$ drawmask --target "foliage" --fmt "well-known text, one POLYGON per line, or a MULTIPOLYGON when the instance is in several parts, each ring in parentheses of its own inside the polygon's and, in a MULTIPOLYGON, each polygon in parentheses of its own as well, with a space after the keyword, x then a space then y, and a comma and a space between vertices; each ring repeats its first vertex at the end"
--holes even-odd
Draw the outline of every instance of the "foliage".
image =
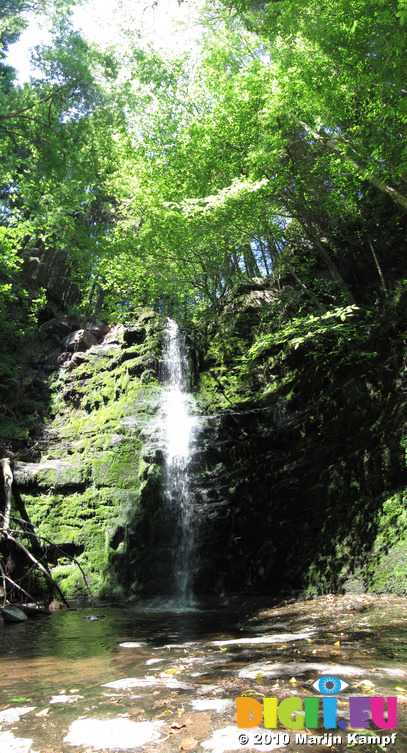
MULTIPOLYGON (((333 15, 331 4, 269 3, 266 7, 239 2, 233 6, 227 1, 201 7, 202 43, 194 55, 157 52, 136 38, 120 49, 105 51, 88 44, 70 24, 67 6, 54 21, 53 43, 36 51, 35 59, 43 77, 18 88, 9 81, 2 93, 0 123, 4 136, 2 151, 2 224, 26 228, 30 240, 15 247, 21 260, 29 254, 41 261, 53 252, 65 259, 65 287, 75 282, 78 300, 116 312, 151 302, 158 308, 189 318, 209 305, 215 312, 218 300, 243 279, 291 274, 321 312, 325 306, 363 304, 366 296, 383 295, 404 272, 403 250, 407 203, 404 190, 406 154, 402 133, 406 119, 400 61, 405 50, 404 8, 392 11, 382 2, 376 7, 368 0, 340 0, 333 15), (322 269, 329 284, 321 285, 322 269)), ((26 5, 17 2, 16 26, 26 5)))
POLYGON ((247 355, 248 360, 252 360, 271 350, 272 346, 278 345, 279 350, 287 343, 295 350, 308 340, 322 335, 334 333, 340 343, 343 338, 349 339, 355 335, 355 323, 348 320, 358 312, 358 307, 354 306, 339 307, 320 316, 298 317, 294 321, 276 332, 258 338, 250 348, 247 355))
MULTIPOLYGON (((226 460, 218 462, 213 475, 233 501, 226 522, 235 562, 250 563, 247 582, 268 584, 278 546, 287 554, 287 580, 299 578, 294 549, 308 540, 303 556, 312 588, 340 587, 353 565, 363 567, 377 533, 375 558, 403 576, 404 534, 404 491, 395 489, 404 414, 404 358, 407 201, 406 99, 403 62, 406 49, 406 3, 365 0, 258 2, 254 0, 211 0, 200 7, 201 38, 192 53, 159 51, 128 35, 126 45, 107 50, 90 43, 72 26, 68 1, 7 0, 0 9, 0 411, 3 438, 23 440, 37 421, 35 410, 23 427, 18 414, 35 329, 61 311, 127 321, 141 304, 184 320, 200 345, 204 410, 222 413, 226 460), (38 12, 48 10, 53 41, 34 52, 38 76, 19 86, 3 57, 26 24, 26 11, 38 12), (243 528, 254 517, 252 544, 266 523, 276 531, 271 554, 265 540, 254 559, 244 554, 243 528), (268 509, 252 497, 253 476, 260 498, 268 501, 270 488, 277 489, 268 509), (330 448, 333 460, 316 469, 315 454, 325 457, 330 448), (318 532, 322 539, 318 556, 309 550, 318 532), (284 446, 284 464, 275 447, 284 446), (292 499, 299 518, 292 520, 292 499)), ((53 428, 64 442, 79 433, 85 476, 91 465, 107 490, 121 470, 123 493, 133 459, 107 446, 112 428, 126 413, 126 389, 149 405, 151 370, 142 353, 119 364, 112 350, 109 374, 77 366, 76 376, 88 389, 65 384, 64 405, 55 397, 53 428), (67 404, 74 393, 80 407, 67 404)), ((80 493, 32 501, 43 526, 59 506, 69 508, 70 523, 64 532, 72 542, 77 533, 80 493)), ((135 476, 153 513, 159 473, 148 489, 141 469, 135 476)), ((72 571, 61 563, 61 576, 72 586, 72 571)), ((121 550, 112 559, 119 575, 124 561, 121 550)), ((124 580, 131 583, 131 557, 124 580)), ((87 499, 90 508, 96 504, 96 492, 87 499)))
POLYGON ((399 135, 405 121, 399 61, 405 46, 405 34, 394 25, 395 17, 381 5, 377 12, 369 2, 350 3, 344 0, 336 9, 334 20, 328 2, 316 10, 297 3, 269 4, 266 9, 238 7, 238 18, 213 5, 207 8, 204 20, 208 28, 200 56, 193 64, 185 55, 175 57, 135 48, 129 59, 131 76, 120 89, 127 104, 126 121, 128 142, 123 133, 120 169, 111 173, 110 191, 121 199, 117 223, 108 234, 96 264, 113 306, 127 298, 143 303, 150 297, 158 306, 183 312, 209 305, 216 309, 217 301, 241 279, 290 272, 308 291, 316 306, 343 299, 349 306, 373 289, 385 291, 403 270, 398 248, 402 243, 407 203, 402 186, 405 175, 405 145, 399 135), (323 292, 314 272, 325 266, 333 284, 323 292))
MULTIPOLYGON (((21 259, 18 254, 18 248, 16 244, 21 243, 24 233, 24 227, 10 228, 0 227, 0 346, 2 354, 0 365, 0 400, 4 400, 10 387, 16 389, 19 383, 19 371, 20 361, 17 347, 17 343, 21 342, 32 333, 37 321, 37 314, 46 301, 43 292, 39 289, 35 298, 28 293, 20 279, 21 259)), ((7 406, 3 406, 3 410, 7 410, 7 406)))

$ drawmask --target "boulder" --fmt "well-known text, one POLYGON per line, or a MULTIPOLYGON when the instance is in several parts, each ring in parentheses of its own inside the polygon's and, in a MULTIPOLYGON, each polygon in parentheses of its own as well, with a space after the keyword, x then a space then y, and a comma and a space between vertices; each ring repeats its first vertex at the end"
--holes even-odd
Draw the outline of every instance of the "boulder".
POLYGON ((113 343, 118 344, 122 344, 123 342, 124 326, 121 324, 117 324, 112 327, 108 332, 106 336, 104 337, 103 342, 104 345, 113 343))
POLYGON ((14 605, 6 605, 1 612, 4 622, 10 623, 14 623, 26 621, 28 618, 26 614, 21 609, 14 605))
POLYGON ((87 356, 84 353, 84 351, 78 351, 73 353, 72 357, 69 364, 69 368, 74 368, 74 367, 82 364, 87 360, 87 356))
POLYGON ((50 612, 52 612, 60 610, 67 610, 67 605, 55 599, 50 603, 48 608, 50 612))
POLYGON ((72 330, 72 326, 76 326, 71 322, 66 319, 60 319, 56 318, 47 322, 40 327, 41 330, 46 333, 52 335, 56 335, 59 337, 66 337, 72 330))
POLYGON ((86 323, 84 328, 89 332, 94 335, 98 338, 102 338, 107 334, 108 330, 108 326, 105 322, 88 320, 86 323))
POLYGON ((97 343, 98 339, 95 335, 85 329, 81 329, 71 333, 65 340, 64 345, 65 349, 70 352, 76 352, 80 351, 82 352, 87 350, 97 343))

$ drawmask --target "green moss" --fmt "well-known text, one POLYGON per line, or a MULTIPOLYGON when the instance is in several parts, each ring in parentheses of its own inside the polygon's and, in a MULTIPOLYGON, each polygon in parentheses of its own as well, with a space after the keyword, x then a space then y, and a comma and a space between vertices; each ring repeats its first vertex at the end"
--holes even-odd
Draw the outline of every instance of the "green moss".
POLYGON ((113 590, 119 588, 115 579, 109 579, 108 564, 110 555, 122 552, 125 559, 130 560, 124 540, 127 526, 138 517, 141 496, 146 493, 147 480, 156 473, 143 459, 144 440, 140 435, 141 429, 148 435, 148 427, 157 408, 160 390, 155 373, 151 372, 147 385, 141 378, 152 355, 158 360, 162 339, 163 319, 150 311, 142 309, 128 337, 136 340, 136 344, 126 345, 126 333, 119 334, 120 347, 96 348, 88 353, 83 364, 61 371, 57 378, 51 376, 51 412, 46 426, 50 443, 44 450, 41 463, 20 464, 18 471, 21 489, 35 489, 35 494, 23 494, 28 513, 39 533, 62 549, 53 549, 54 564, 53 575, 67 596, 87 595, 79 570, 63 552, 73 552, 87 574, 94 594, 109 593, 109 581, 113 590))
POLYGON ((394 593, 400 595, 407 595, 407 489, 396 493, 384 501, 379 521, 378 529, 368 567, 366 569, 366 578, 370 590, 380 593, 394 593))
POLYGON ((119 488, 131 488, 135 486, 137 481, 139 461, 136 452, 126 451, 120 451, 116 453, 112 451, 103 453, 100 457, 93 457, 93 475, 95 486, 109 486, 119 488))
MULTIPOLYGON (((27 440, 29 435, 29 430, 27 426, 22 426, 20 421, 19 421, 12 415, 8 415, 4 413, 0 413, 0 435, 3 439, 12 440, 27 440)), ((6 410, 5 406, 0 406, 5 412, 6 410)))
POLYGON ((204 318, 196 326, 206 346, 200 376, 202 409, 211 414, 209 433, 213 460, 208 479, 201 477, 202 487, 218 512, 212 531, 218 543, 211 552, 213 571, 230 573, 222 578, 223 587, 239 587, 238 578, 229 572, 240 560, 257 566, 249 572, 254 587, 260 590, 277 587, 309 588, 312 593, 366 588, 405 593, 407 578, 404 561, 407 537, 404 446, 400 443, 405 432, 407 412, 405 364, 407 355, 404 333, 407 327, 406 296, 390 296, 372 311, 367 308, 334 306, 321 315, 303 307, 284 305, 284 292, 269 284, 276 301, 261 307, 249 306, 248 295, 233 291, 218 305, 216 322, 204 318), (225 469, 215 473, 217 458, 224 460, 225 469))
POLYGON ((16 479, 22 486, 35 483, 39 489, 57 489, 69 487, 82 487, 90 480, 91 474, 91 468, 89 464, 75 459, 68 459, 61 453, 60 458, 48 457, 37 464, 27 464, 17 467, 15 474, 16 479))

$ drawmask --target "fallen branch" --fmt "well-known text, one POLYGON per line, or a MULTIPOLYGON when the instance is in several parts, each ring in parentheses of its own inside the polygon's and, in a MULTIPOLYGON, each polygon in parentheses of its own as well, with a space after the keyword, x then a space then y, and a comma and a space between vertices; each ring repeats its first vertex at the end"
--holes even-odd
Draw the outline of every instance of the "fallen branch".
POLYGON ((3 584, 4 590, 4 594, 3 607, 5 606, 6 600, 5 579, 15 588, 23 593, 32 601, 39 607, 40 606, 35 598, 28 592, 18 584, 5 574, 2 564, 0 562, 0 568, 2 575, 3 584))
MULTIPOLYGON (((2 458, 0 462, 3 470, 5 501, 4 513, 0 513, 0 518, 4 518, 1 531, 6 541, 11 542, 25 554, 27 558, 33 562, 34 566, 42 572, 47 580, 58 593, 63 603, 68 607, 68 603, 60 588, 52 576, 48 566, 41 561, 41 557, 45 557, 42 545, 43 542, 53 547, 69 558, 80 570, 85 586, 89 594, 93 606, 95 602, 94 597, 87 580, 86 574, 78 561, 70 555, 66 555, 63 549, 48 539, 37 534, 34 526, 29 519, 21 496, 17 488, 14 491, 14 502, 22 518, 11 515, 11 509, 13 497, 12 486, 14 481, 9 458, 2 458), (10 520, 19 525, 24 536, 29 537, 32 543, 30 547, 34 550, 35 554, 20 541, 21 531, 10 528, 10 520)), ((0 562, 3 583, 4 597, 6 599, 6 580, 31 599, 31 595, 6 575, 0 562)))
POLYGON ((2 565, 0 561, 0 570, 2 575, 3 591, 3 607, 5 606, 6 602, 6 595, 7 597, 6 590, 6 576, 2 565))
POLYGON ((8 532, 6 535, 7 540, 12 542, 25 553, 28 558, 42 571, 46 578, 52 585, 59 594, 61 599, 66 606, 69 607, 69 605, 63 593, 58 585, 44 565, 35 558, 32 554, 19 540, 15 538, 8 532))
POLYGON ((12 494, 12 490, 13 476, 10 465, 10 462, 8 458, 3 458, 0 462, 3 469, 4 486, 5 498, 5 510, 3 518, 3 533, 7 533, 9 526, 11 506, 12 494))
MULTIPOLYGON (((61 553, 64 557, 68 557, 78 568, 81 573, 83 580, 90 597, 92 605, 94 606, 95 600, 92 592, 87 580, 87 576, 79 561, 74 557, 66 553, 63 548, 56 544, 46 537, 38 534, 33 530, 34 528, 33 524, 29 521, 21 519, 11 515, 11 520, 18 524, 22 527, 24 535, 31 537, 35 540, 36 544, 43 542, 54 548, 61 553), (26 526, 29 526, 31 530, 28 530, 26 526)), ((17 536, 20 532, 10 527, 9 532, 17 536)))

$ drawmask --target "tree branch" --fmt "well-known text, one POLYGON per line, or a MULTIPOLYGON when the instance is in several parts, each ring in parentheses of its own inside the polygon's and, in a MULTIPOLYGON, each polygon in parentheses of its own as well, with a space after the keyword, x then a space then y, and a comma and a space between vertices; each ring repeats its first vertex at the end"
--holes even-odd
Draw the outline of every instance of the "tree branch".
POLYGON ((4 534, 8 535, 9 526, 11 509, 13 476, 10 465, 10 462, 8 458, 3 458, 0 463, 3 469, 4 486, 5 496, 5 509, 3 517, 3 525, 2 530, 4 534))
POLYGON ((43 573, 48 581, 49 581, 59 594, 64 604, 68 607, 70 607, 63 593, 58 585, 52 577, 50 573, 42 563, 36 558, 32 554, 21 542, 9 533, 6 536, 7 540, 11 541, 26 554, 26 555, 43 573))

